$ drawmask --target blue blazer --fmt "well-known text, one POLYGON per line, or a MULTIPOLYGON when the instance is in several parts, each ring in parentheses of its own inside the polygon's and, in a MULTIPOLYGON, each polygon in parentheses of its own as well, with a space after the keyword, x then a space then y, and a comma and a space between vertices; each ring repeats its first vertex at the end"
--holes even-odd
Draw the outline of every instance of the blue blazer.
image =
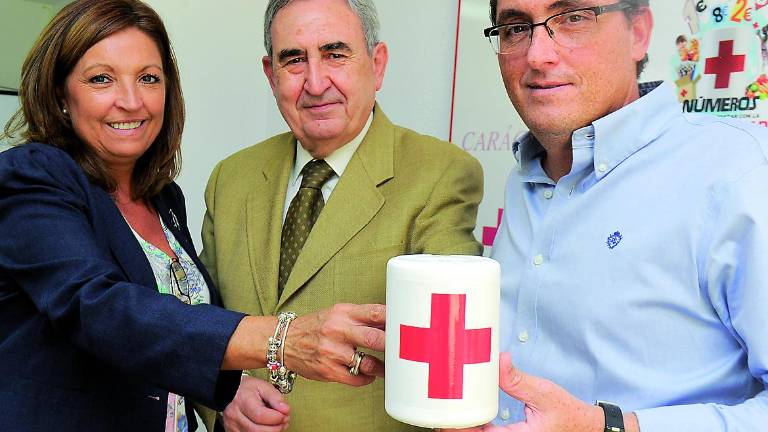
MULTIPOLYGON (((244 315, 209 305, 190 306, 169 295, 160 294, 146 256, 110 196, 91 182, 68 154, 47 144, 26 144, 0 153, 0 431, 164 431, 167 397, 169 390, 220 411, 233 398, 240 380, 240 371, 221 372, 220 368, 229 338, 244 315)), ((170 184, 152 202, 161 217, 202 272, 211 290, 212 303, 220 304, 219 296, 196 254, 186 224, 184 200, 178 185, 170 184)), ((190 429, 194 431, 194 416, 188 408, 190 429)))

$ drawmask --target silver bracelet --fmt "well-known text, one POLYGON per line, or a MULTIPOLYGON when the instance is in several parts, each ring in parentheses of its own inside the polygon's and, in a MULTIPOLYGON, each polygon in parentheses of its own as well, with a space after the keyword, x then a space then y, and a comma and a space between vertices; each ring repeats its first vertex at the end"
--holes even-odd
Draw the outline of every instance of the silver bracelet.
POLYGON ((278 322, 273 336, 268 339, 268 348, 266 356, 270 382, 282 393, 286 394, 292 391, 297 374, 286 367, 284 357, 285 341, 290 323, 296 318, 296 314, 292 312, 282 312, 278 314, 278 322), (278 351, 281 355, 278 361, 278 351))

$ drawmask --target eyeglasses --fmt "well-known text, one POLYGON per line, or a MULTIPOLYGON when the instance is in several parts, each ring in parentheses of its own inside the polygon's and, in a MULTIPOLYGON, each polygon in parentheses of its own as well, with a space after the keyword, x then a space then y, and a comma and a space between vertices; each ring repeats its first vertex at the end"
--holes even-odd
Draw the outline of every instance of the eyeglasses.
POLYGON ((174 295, 187 304, 191 304, 191 300, 186 272, 177 258, 173 258, 170 264, 171 280, 175 291, 174 295))
POLYGON ((597 17, 605 13, 627 9, 632 7, 622 2, 618 2, 613 4, 576 9, 556 14, 539 23, 528 23, 524 22, 500 24, 484 30, 484 35, 488 38, 497 54, 516 56, 521 56, 527 53, 532 41, 534 27, 543 26, 550 38, 565 48, 575 48, 583 46, 590 42, 593 33, 597 26, 597 17))

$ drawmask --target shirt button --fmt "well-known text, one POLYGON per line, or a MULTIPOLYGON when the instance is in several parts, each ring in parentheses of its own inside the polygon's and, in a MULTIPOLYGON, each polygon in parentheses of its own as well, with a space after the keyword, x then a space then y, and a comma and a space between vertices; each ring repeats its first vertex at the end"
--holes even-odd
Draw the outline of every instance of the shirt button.
POLYGON ((518 340, 522 343, 526 343, 529 339, 529 335, 527 331, 521 331, 518 336, 518 340))
POLYGON ((601 163, 598 167, 598 171, 602 173, 606 172, 608 169, 608 168, 607 164, 603 163, 601 163))
POLYGON ((544 198, 547 199, 551 199, 553 196, 553 192, 550 190, 545 190, 543 194, 544 198))
POLYGON ((544 257, 541 255, 536 255, 533 260, 534 265, 538 266, 543 264, 544 262, 544 257))
POLYGON ((508 408, 503 408, 505 409, 502 409, 500 416, 501 419, 505 421, 509 419, 510 417, 510 412, 508 408))

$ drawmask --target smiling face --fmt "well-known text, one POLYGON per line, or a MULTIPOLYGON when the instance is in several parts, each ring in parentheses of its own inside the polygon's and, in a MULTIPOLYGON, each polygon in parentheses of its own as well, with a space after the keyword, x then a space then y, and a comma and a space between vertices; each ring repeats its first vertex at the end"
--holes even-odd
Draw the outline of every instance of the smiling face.
POLYGON ((303 147, 316 158, 323 158, 352 140, 360 133, 373 109, 376 92, 381 87, 387 60, 387 47, 380 42, 369 55, 360 19, 349 7, 346 0, 294 0, 276 14, 271 29, 273 51, 271 57, 264 57, 263 66, 279 108, 286 122, 303 147))
POLYGON ((73 128, 78 137, 98 154, 110 171, 131 171, 136 161, 152 144, 162 128, 164 116, 165 94, 165 78, 163 74, 161 55, 155 42, 143 32, 135 28, 129 28, 113 34, 94 45, 81 57, 65 81, 63 106, 68 110, 73 128))
MULTIPOLYGON (((519 57, 499 55, 498 59, 504 83, 511 101, 526 124, 541 142, 545 136, 569 136, 573 131, 590 124, 595 120, 610 114, 638 98, 636 62, 643 59, 647 50, 652 24, 650 12, 646 10, 629 22, 623 12, 610 12, 597 16, 597 25, 589 43, 576 48, 565 48, 549 37, 542 26, 534 30, 531 45, 527 53, 519 57)), ((599 1, 565 0, 499 0, 496 19, 499 24, 518 22, 540 22, 555 14, 579 8, 613 3, 606 0, 599 1)))

